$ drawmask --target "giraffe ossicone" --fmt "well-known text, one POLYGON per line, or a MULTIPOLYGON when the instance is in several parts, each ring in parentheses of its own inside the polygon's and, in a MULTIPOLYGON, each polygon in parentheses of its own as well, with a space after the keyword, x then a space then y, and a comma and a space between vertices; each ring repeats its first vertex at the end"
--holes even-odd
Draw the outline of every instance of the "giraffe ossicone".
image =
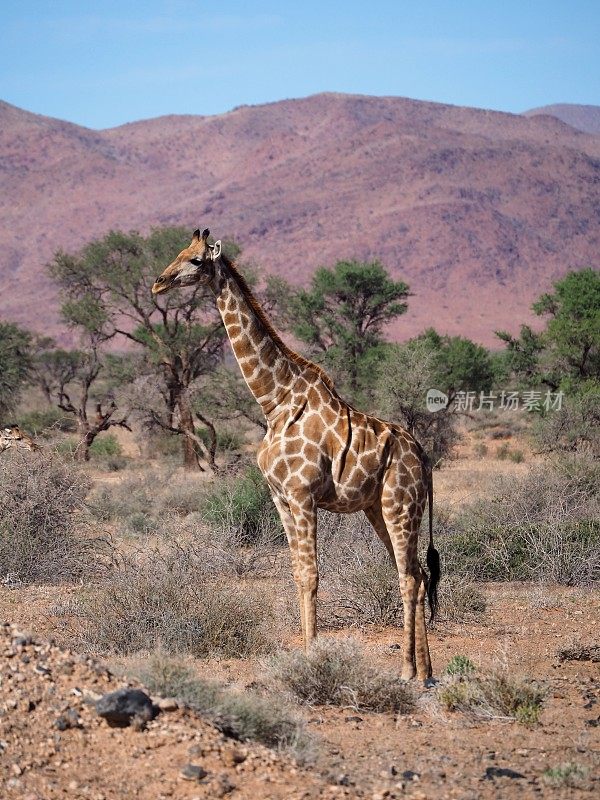
POLYGON ((397 566, 404 613, 403 657, 402 678, 427 680, 432 674, 425 615, 425 598, 427 594, 433 619, 437 604, 437 585, 440 577, 439 556, 433 544, 432 529, 433 491, 431 469, 425 453, 409 432, 394 424, 356 410, 339 396, 330 377, 318 366, 290 349, 279 337, 233 261, 223 254, 220 241, 209 245, 209 231, 195 231, 190 245, 184 249, 156 280, 151 290, 155 296, 176 287, 203 283, 212 290, 237 361, 247 385, 261 407, 267 422, 267 432, 257 454, 258 465, 268 484, 288 539, 295 582, 298 590, 302 631, 306 648, 317 634, 316 605, 318 584, 317 551, 317 508, 340 513, 364 512, 397 566), (428 576, 418 560, 417 548, 420 522, 429 499, 429 545, 427 555, 428 576))

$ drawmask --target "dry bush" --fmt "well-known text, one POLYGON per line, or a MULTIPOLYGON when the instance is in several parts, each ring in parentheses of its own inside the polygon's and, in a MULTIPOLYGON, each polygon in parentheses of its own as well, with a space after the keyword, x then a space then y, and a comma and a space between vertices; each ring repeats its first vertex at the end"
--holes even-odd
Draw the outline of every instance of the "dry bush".
POLYGON ((156 515, 175 515, 184 517, 192 513, 198 512, 202 506, 208 489, 192 477, 182 477, 181 474, 164 476, 160 485, 154 487, 155 492, 153 498, 156 515))
MULTIPOLYGON (((322 595, 319 604, 319 619, 322 626, 333 627, 376 625, 380 626, 401 625, 403 621, 403 607, 397 570, 386 549, 365 517, 361 515, 336 515, 323 513, 320 522, 320 543, 319 552, 322 595)), ((485 598, 472 581, 443 574, 439 590, 440 598, 439 618, 457 622, 476 619, 486 608, 485 598)), ((421 536, 421 549, 425 549, 427 537, 421 536)), ((425 565, 425 556, 422 552, 421 563, 425 565)))
POLYGON ((522 477, 501 480, 493 498, 479 500, 446 525, 446 534, 440 548, 448 572, 469 576, 477 580, 530 580, 562 583, 568 585, 588 585, 600 579, 600 464, 592 460, 578 458, 559 460, 532 467, 528 474, 522 477))
POLYGON ((246 657, 269 651, 273 645, 273 613, 270 601, 263 590, 244 588, 212 577, 206 563, 184 549, 172 546, 165 552, 149 552, 128 558, 99 586, 83 602, 82 608, 86 623, 81 637, 85 645, 95 651, 124 654, 149 651, 160 645, 172 652, 186 652, 201 657, 212 655, 231 657, 246 657))
POLYGON ((89 502, 90 509, 97 518, 103 521, 109 521, 124 520, 134 514, 144 514, 153 513, 153 491, 156 487, 161 485, 161 479, 155 471, 145 470, 128 475, 118 482, 96 487, 90 495, 89 502))
POLYGON ((439 590, 440 598, 439 617, 457 623, 477 620, 486 610, 487 605, 485 597, 474 583, 462 577, 450 575, 442 577, 439 590))
POLYGON ((537 420, 534 429, 534 437, 542 452, 561 452, 582 453, 596 459, 600 458, 600 384, 596 381, 590 381, 577 395, 566 398, 561 410, 554 411, 537 420))
POLYGON ((37 453, 16 453, 0 459, 0 573, 22 582, 52 582, 70 581, 88 576, 107 566, 112 557, 112 547, 105 537, 94 536, 90 518, 84 502, 90 486, 88 477, 72 463, 65 463, 56 452, 47 449, 37 453))
POLYGON ((359 710, 406 712, 413 708, 414 699, 409 689, 396 673, 381 671, 368 663, 359 644, 352 640, 337 640, 321 638, 313 643, 307 653, 298 650, 281 653, 271 659, 267 669, 267 680, 276 686, 291 693, 302 702, 309 705, 329 705, 349 707, 359 710))
POLYGON ((487 718, 511 718, 528 725, 532 725, 538 722, 545 694, 541 687, 529 679, 510 675, 505 668, 481 673, 475 670, 474 665, 466 659, 461 664, 462 668, 458 668, 458 656, 450 662, 445 675, 437 690, 437 697, 447 710, 457 710, 473 716, 487 718), (449 669, 455 661, 455 668, 449 669))
POLYGON ((397 570, 384 546, 364 516, 359 514, 339 515, 322 512, 319 516, 319 571, 321 578, 321 590, 320 615, 322 624, 333 627, 353 625, 386 625, 399 624, 402 619, 402 607, 397 570))

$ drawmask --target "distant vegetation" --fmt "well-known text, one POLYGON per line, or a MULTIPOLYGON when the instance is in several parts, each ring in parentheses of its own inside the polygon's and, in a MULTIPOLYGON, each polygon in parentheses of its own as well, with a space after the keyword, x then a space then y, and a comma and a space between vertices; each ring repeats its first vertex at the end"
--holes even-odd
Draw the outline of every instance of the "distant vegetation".
MULTIPOLYGON (((62 291, 64 323, 79 334, 81 345, 77 350, 62 350, 47 338, 34 336, 9 323, 0 324, 0 410, 4 417, 17 410, 20 395, 27 383, 38 387, 46 406, 21 411, 21 422, 39 437, 74 426, 78 438, 70 449, 80 461, 106 452, 106 445, 94 443, 113 427, 134 428, 152 442, 174 436, 181 444, 184 465, 189 469, 215 469, 218 453, 234 452, 243 444, 243 430, 260 432, 264 425, 260 411, 230 359, 221 320, 207 291, 200 287, 172 292, 157 301, 148 290, 156 275, 187 242, 188 232, 179 228, 159 228, 146 237, 114 231, 88 245, 78 254, 57 253, 48 269, 62 291), (114 348, 120 344, 130 348, 119 355, 114 348), (234 432, 232 422, 242 422, 234 432)), ((505 390, 551 391, 565 395, 561 410, 538 409, 536 427, 537 446, 543 450, 597 450, 600 384, 600 275, 590 268, 570 273, 534 304, 533 310, 548 321, 539 334, 524 324, 519 337, 497 332, 506 349, 493 353, 466 338, 442 336, 432 328, 405 343, 393 344, 385 339, 385 325, 406 312, 410 288, 403 281, 393 281, 379 262, 340 261, 332 267, 318 269, 308 289, 295 289, 280 278, 271 278, 259 294, 276 326, 295 337, 309 356, 329 370, 342 394, 353 404, 398 422, 412 432, 437 462, 453 453, 460 415, 452 401, 461 393, 485 394, 505 390), (425 409, 425 394, 432 387, 448 395, 448 408, 433 414, 425 409)), ((239 255, 239 247, 232 242, 225 244, 231 256, 239 255)), ((523 459, 521 453, 506 448, 506 457, 523 459)), ((251 283, 257 282, 252 269, 248 271, 251 283)))

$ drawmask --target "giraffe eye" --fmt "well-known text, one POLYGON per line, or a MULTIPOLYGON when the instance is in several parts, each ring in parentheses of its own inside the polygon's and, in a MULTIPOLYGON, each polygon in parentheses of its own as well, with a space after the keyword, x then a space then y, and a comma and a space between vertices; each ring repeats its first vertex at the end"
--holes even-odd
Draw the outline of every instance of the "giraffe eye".
POLYGON ((189 259, 190 263, 195 266, 201 266, 202 264, 202 260, 198 258, 194 257, 194 258, 189 259))

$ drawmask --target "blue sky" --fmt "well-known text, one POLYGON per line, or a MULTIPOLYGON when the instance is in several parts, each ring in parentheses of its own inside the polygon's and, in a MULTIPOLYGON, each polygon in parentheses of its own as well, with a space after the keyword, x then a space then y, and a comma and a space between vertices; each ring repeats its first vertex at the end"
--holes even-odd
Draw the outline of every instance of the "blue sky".
POLYGON ((600 0, 465 0, 407 0, 268 2, 165 0, 87 2, 83 0, 0 0, 0 99, 32 111, 99 128, 170 113, 217 114, 242 104, 254 104, 326 91, 402 96, 516 112, 555 102, 600 104, 600 0))

